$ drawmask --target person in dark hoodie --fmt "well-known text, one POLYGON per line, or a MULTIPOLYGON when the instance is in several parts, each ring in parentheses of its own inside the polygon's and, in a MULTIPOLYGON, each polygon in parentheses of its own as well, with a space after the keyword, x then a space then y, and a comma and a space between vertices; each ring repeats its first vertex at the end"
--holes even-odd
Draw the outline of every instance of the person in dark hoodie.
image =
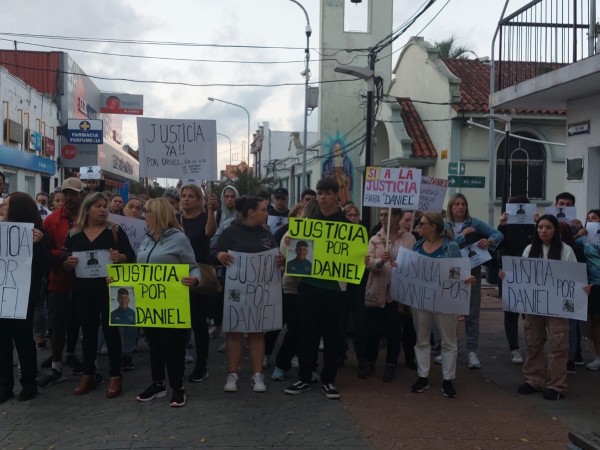
MULTIPOLYGON (((149 199, 145 206, 146 214, 146 221, 148 232, 141 243, 138 251, 137 263, 188 264, 190 269, 189 276, 181 278, 181 283, 187 286, 197 286, 200 281, 200 271, 197 265, 193 248, 178 221, 169 200, 163 198, 149 199)), ((172 395, 170 403, 170 407, 181 407, 185 405, 186 395, 183 386, 183 379, 185 368, 185 354, 187 339, 187 330, 179 328, 145 328, 145 332, 148 342, 153 383, 145 391, 136 396, 139 402, 146 402, 166 396, 165 377, 165 365, 167 370, 172 391, 172 395)))
MULTIPOLYGON (((227 251, 234 251, 248 253, 256 253, 278 247, 275 239, 269 230, 265 229, 264 225, 267 217, 267 201, 257 197, 242 197, 236 200, 236 208, 241 215, 241 219, 233 222, 223 233, 211 248, 210 255, 213 261, 227 267, 234 263, 234 258, 227 251)), ((264 376, 262 372, 265 347, 264 332, 247 333, 253 375, 251 381, 254 392, 265 392, 267 388, 264 382, 264 376)), ((236 392, 238 388, 238 368, 241 356, 244 333, 230 332, 226 336, 226 343, 228 366, 227 381, 223 389, 227 392, 236 392)), ((278 264, 283 264, 283 256, 278 259, 278 264)))

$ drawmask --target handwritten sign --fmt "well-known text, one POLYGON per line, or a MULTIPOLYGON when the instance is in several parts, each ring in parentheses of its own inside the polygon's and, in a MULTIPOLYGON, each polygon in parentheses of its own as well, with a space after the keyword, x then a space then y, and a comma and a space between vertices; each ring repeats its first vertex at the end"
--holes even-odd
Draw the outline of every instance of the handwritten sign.
POLYGON ((85 166, 80 168, 80 179, 85 180, 100 180, 102 176, 101 175, 101 166, 85 166))
POLYGON ((107 273, 106 266, 111 263, 109 250, 94 250, 90 251, 86 251, 74 252, 71 254, 79 259, 75 269, 75 274, 77 278, 107 278, 107 273))
MULTIPOLYGON (((357 224, 309 219, 290 218, 288 233, 290 238, 307 242, 312 250, 313 256, 310 277, 329 280, 334 280, 356 284, 360 284, 365 268, 364 260, 368 250, 368 233, 365 227, 357 224)), ((295 276, 305 276, 305 274, 291 273, 286 265, 286 275, 295 276)))
POLYGON ((420 190, 421 184, 421 169, 407 168, 394 168, 368 167, 365 185, 363 202, 363 206, 386 207, 400 208, 408 210, 417 210, 419 205, 420 190))
POLYGON ((444 208, 444 202, 448 186, 448 180, 424 176, 422 176, 421 179, 419 203, 418 210, 425 211, 441 212, 444 208))
POLYGON ((228 252, 234 257, 234 265, 227 267, 225 278, 223 324, 223 331, 247 333, 260 332, 282 329, 282 299, 281 276, 275 260, 280 251, 276 248, 264 252, 254 253, 228 252))
POLYGON ((600 222, 588 222, 586 225, 586 232, 587 230, 586 238, 586 242, 592 244, 596 244, 600 243, 600 222))
POLYGON ((108 274, 113 280, 112 289, 124 288, 133 293, 135 300, 135 312, 138 326, 142 327, 163 328, 191 328, 189 292, 189 288, 181 283, 182 278, 189 275, 189 264, 112 264, 108 266, 108 274))
POLYGON ((547 215, 552 215, 556 217, 559 222, 566 222, 570 223, 576 219, 576 207, 546 207, 544 213, 547 215))
POLYGON ((506 274, 502 284, 502 295, 503 309, 506 311, 545 316, 550 316, 581 320, 587 320, 587 310, 588 298, 583 289, 587 282, 587 272, 586 265, 582 263, 568 262, 535 258, 525 258, 502 256, 502 267, 506 274))
POLYGON ((535 224, 535 216, 537 212, 537 205, 533 203, 517 204, 519 203, 507 203, 506 206, 507 220, 507 224, 535 224))
POLYGON ((464 258, 469 258, 471 268, 474 268, 492 259, 491 255, 487 249, 483 249, 479 247, 474 243, 460 250, 464 258))
POLYGON ((217 165, 216 120, 191 120, 163 119, 138 117, 137 121, 140 169, 140 177, 161 177, 185 179, 217 180, 217 165))
POLYGON ((414 308, 427 311, 460 315, 465 315, 469 314, 471 286, 463 282, 472 275, 469 261, 465 258, 431 258, 401 247, 396 260, 398 267, 392 269, 390 292, 391 298, 396 301, 414 308))
POLYGON ((33 251, 33 223, 0 223, 0 318, 17 319, 26 319, 28 306, 31 280, 31 271, 33 251))
POLYGON ((109 214, 109 221, 120 225, 120 227, 124 230, 128 237, 131 245, 136 254, 143 239, 147 231, 145 220, 128 217, 115 214, 109 214))

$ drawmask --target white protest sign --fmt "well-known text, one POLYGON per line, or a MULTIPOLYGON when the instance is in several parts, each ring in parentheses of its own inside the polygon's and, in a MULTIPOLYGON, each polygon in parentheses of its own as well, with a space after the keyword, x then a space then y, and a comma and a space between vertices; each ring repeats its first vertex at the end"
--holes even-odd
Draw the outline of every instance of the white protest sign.
POLYGON ((502 295, 503 309, 506 311, 537 315, 558 317, 581 320, 587 320, 587 313, 588 297, 582 288, 588 284, 586 264, 536 258, 526 258, 502 256, 502 265, 505 275, 502 284, 502 295))
POLYGON ((29 299, 33 250, 33 223, 0 223, 0 318, 17 319, 26 319, 29 299))
POLYGON ((464 258, 468 258, 470 262, 471 268, 474 268, 492 259, 492 258, 488 250, 480 248, 476 243, 474 243, 460 250, 464 258))
POLYGON ((114 214, 109 214, 109 221, 120 225, 127 235, 130 243, 133 249, 136 254, 143 239, 147 231, 145 220, 128 217, 114 214))
POLYGON ((229 251, 234 259, 233 265, 227 267, 225 278, 223 322, 223 331, 229 332, 252 333, 282 329, 282 298, 281 275, 276 263, 276 258, 280 250, 276 248, 258 253, 244 253, 229 251))
POLYGON ((448 180, 424 176, 422 176, 421 179, 419 203, 418 210, 425 211, 441 212, 444 208, 444 202, 448 185, 448 180))
POLYGON ((407 210, 417 210, 419 206, 419 202, 421 182, 421 169, 409 168, 402 168, 368 167, 366 177, 364 192, 363 206, 384 207, 401 208, 407 210))
POLYGON ((587 230, 586 239, 586 243, 596 244, 600 243, 600 222, 588 222, 586 225, 586 232, 587 230))
POLYGON ((268 226, 271 233, 274 234, 277 230, 283 226, 288 223, 288 217, 269 215, 267 221, 268 226))
POLYGON ((467 258, 431 258, 405 248, 400 247, 396 261, 399 266, 392 269, 392 275, 390 289, 391 299, 414 308, 427 311, 460 315, 465 315, 469 313, 471 287, 463 281, 471 277, 471 268, 467 258))
POLYGON ((142 177, 161 177, 183 179, 217 180, 217 163, 216 120, 196 120, 162 119, 137 117, 140 175, 142 177))
POLYGON ((109 250, 92 250, 88 251, 71 252, 73 253, 71 254, 79 259, 77 264, 75 267, 75 274, 77 278, 99 278, 108 276, 106 264, 107 265, 112 263, 109 250))
POLYGON ((522 204, 516 203, 507 203, 506 206, 507 220, 507 224, 535 224, 535 216, 537 212, 537 205, 533 203, 526 203, 522 204))
POLYGON ((556 217, 560 222, 571 222, 576 219, 576 207, 546 207, 544 213, 547 215, 552 215, 556 217))
POLYGON ((101 166, 85 166, 80 168, 80 179, 85 180, 100 180, 101 178, 101 166))

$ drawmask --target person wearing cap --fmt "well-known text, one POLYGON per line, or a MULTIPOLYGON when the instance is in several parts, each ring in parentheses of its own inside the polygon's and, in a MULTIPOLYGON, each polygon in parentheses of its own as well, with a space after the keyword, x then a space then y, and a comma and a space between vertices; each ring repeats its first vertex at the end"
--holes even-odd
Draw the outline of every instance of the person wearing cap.
POLYGON ((273 193, 273 203, 269 205, 267 210, 268 214, 267 223, 272 234, 275 234, 276 231, 284 225, 288 223, 288 217, 289 213, 288 204, 288 196, 289 198, 288 190, 282 187, 278 187, 273 193))
POLYGON ((48 328, 53 330, 51 338, 51 357, 42 363, 42 368, 47 367, 51 369, 49 373, 38 378, 38 386, 50 386, 65 380, 62 371, 62 357, 64 346, 67 341, 67 362, 73 369, 80 369, 81 364, 75 355, 75 349, 79 332, 79 324, 76 319, 75 308, 71 296, 71 292, 73 288, 74 276, 63 268, 63 261, 69 256, 64 247, 64 242, 69 231, 78 217, 83 197, 83 185, 79 178, 72 177, 64 180, 61 188, 64 198, 64 205, 52 214, 48 215, 44 221, 44 228, 51 239, 51 257, 52 269, 49 276, 48 297, 48 328))

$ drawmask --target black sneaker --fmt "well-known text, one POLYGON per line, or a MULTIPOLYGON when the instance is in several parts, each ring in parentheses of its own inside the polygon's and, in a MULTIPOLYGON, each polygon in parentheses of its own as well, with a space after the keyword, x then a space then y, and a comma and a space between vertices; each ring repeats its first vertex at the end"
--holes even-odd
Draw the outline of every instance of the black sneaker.
POLYGON ((27 387, 22 389, 18 396, 18 400, 21 401, 28 401, 33 399, 38 395, 38 391, 36 387, 32 386, 33 387, 27 387))
POLYGON ((307 383, 302 381, 299 381, 286 388, 284 392, 287 394, 294 395, 300 394, 307 391, 311 390, 311 385, 307 383))
POLYGON ((568 361, 567 364, 567 373, 570 374, 577 374, 577 370, 574 361, 568 361))
POLYGON ((203 369, 201 368, 196 367, 192 373, 188 378, 190 382, 197 383, 201 382, 205 380, 209 377, 209 375, 206 368, 203 369))
POLYGON ((179 388, 181 389, 173 389, 172 398, 171 396, 170 406, 176 408, 185 406, 186 398, 185 389, 183 388, 179 388))
POLYGON ((52 369, 49 373, 41 376, 36 379, 37 386, 42 387, 49 387, 59 383, 65 380, 64 375, 63 377, 62 371, 57 371, 56 369, 52 369))
POLYGON ((322 389, 322 391, 327 398, 330 399, 339 399, 340 395, 338 391, 334 385, 330 383, 328 384, 323 384, 322 389))
POLYGON ((519 393, 523 395, 529 395, 534 393, 537 392, 536 390, 531 384, 527 383, 522 383, 518 388, 518 393, 519 393))
POLYGON ((442 392, 445 397, 450 398, 455 398, 457 394, 456 391, 453 386, 452 382, 449 380, 444 380, 442 384, 442 392))
POLYGON ((136 401, 137 400, 141 402, 146 402, 151 401, 157 398, 165 397, 167 393, 165 385, 157 383, 153 383, 143 392, 136 397, 136 401))
POLYGON ((390 382, 395 379, 395 375, 396 367, 392 365, 386 365, 382 379, 385 382, 390 382))
POLYGON ((76 368, 82 366, 82 364, 74 354, 69 354, 71 355, 67 355, 66 360, 66 364, 70 366, 72 368, 76 368))
POLYGON ((134 365, 131 356, 127 355, 123 355, 121 361, 121 370, 126 371, 130 371, 134 370, 134 365))
POLYGON ((549 388, 543 391, 543 398, 547 400, 559 400, 565 397, 563 394, 553 389, 549 388))
POLYGON ((41 368, 45 368, 45 369, 53 367, 52 366, 52 356, 50 356, 41 362, 41 368))
POLYGON ((425 390, 430 388, 429 381, 428 383, 428 378, 424 377, 419 377, 415 383, 410 388, 412 392, 419 393, 423 393, 424 391, 425 390))

